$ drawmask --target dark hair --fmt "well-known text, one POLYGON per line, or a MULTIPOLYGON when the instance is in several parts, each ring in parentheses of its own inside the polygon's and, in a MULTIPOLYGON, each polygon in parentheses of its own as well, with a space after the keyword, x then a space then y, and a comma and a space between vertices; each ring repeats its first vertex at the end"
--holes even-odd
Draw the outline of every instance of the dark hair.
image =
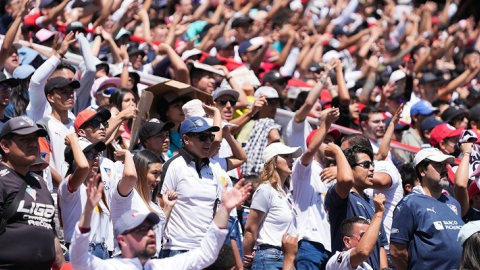
MULTIPOLYGON (((1 139, 0 138, 0 142, 2 140, 6 140, 10 145, 13 137, 13 133, 11 133, 6 135, 1 139)), ((0 159, 4 160, 4 157, 6 157, 5 153, 1 147, 0 148, 0 154, 2 158, 0 159)))
POLYGON ((28 90, 29 86, 29 79, 33 74, 31 75, 25 79, 16 79, 20 82, 19 86, 12 88, 11 100, 13 107, 13 116, 15 117, 25 115, 27 106, 29 105, 29 94, 28 90))
POLYGON ((234 253, 232 249, 232 246, 225 244, 223 244, 222 248, 221 248, 217 258, 213 264, 203 269, 206 270, 223 270, 230 269, 236 265, 236 263, 234 253))
POLYGON ((110 104, 114 105, 120 112, 122 109, 122 104, 124 96, 128 93, 130 93, 134 96, 136 104, 138 101, 137 95, 131 90, 126 88, 118 88, 120 89, 116 89, 114 93, 113 92, 109 100, 110 104))
MULTIPOLYGON (((150 194, 150 188, 147 183, 147 176, 150 164, 160 163, 161 165, 162 161, 155 153, 148 150, 141 150, 134 155, 133 159, 138 176, 136 184, 136 189, 138 193, 149 209, 151 210, 148 201, 150 200, 156 203, 156 197, 149 198, 150 194)), ((153 191, 153 195, 157 194, 159 188, 158 184, 153 191)))
POLYGON ((408 195, 408 191, 405 189, 405 185, 410 184, 413 188, 415 180, 417 176, 416 175, 415 167, 414 167, 413 163, 406 163, 400 167, 399 172, 401 176, 402 181, 402 185, 404 192, 405 195, 408 195))
POLYGON ((294 107, 294 111, 296 111, 300 109, 300 108, 305 102, 308 96, 309 92, 307 91, 301 91, 298 95, 296 99, 295 98, 294 107))
POLYGON ((367 121, 369 120, 369 116, 370 114, 379 113, 384 113, 385 111, 376 107, 370 106, 366 107, 360 112, 360 122, 367 121))
POLYGON ((369 224, 368 220, 365 219, 365 218, 358 216, 353 216, 355 217, 351 217, 344 220, 341 225, 341 230, 342 236, 350 236, 352 235, 353 225, 357 223, 362 224, 369 224))
POLYGON ((480 269, 480 252, 479 248, 480 244, 480 232, 477 232, 473 234, 464 242, 463 249, 459 270, 467 270, 480 269))
POLYGON ((373 161, 373 152, 369 149, 363 146, 359 145, 355 145, 352 147, 350 147, 346 149, 343 151, 351 168, 354 168, 357 164, 358 162, 356 154, 364 153, 365 154, 369 156, 372 161, 373 161))
POLYGON ((354 133, 352 134, 346 135, 346 136, 342 138, 342 143, 344 142, 348 142, 349 147, 356 145, 362 146, 368 149, 372 152, 373 152, 373 149, 369 140, 365 135, 358 133, 354 133))
POLYGON ((76 71, 75 69, 72 65, 63 63, 60 63, 55 69, 55 71, 58 71, 64 69, 68 69, 74 73, 74 75, 76 71))
POLYGON ((419 169, 421 168, 425 168, 430 164, 430 160, 429 159, 425 159, 421 161, 415 168, 415 169, 417 180, 418 178, 421 183, 422 179, 421 174, 419 169))

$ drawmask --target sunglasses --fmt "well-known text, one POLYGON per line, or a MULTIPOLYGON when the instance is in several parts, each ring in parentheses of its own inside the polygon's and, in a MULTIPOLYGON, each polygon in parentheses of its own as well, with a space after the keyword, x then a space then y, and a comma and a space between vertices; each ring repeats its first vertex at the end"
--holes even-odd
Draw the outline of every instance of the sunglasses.
POLYGON ((372 169, 373 168, 375 167, 374 163, 371 161, 362 161, 364 162, 357 163, 356 166, 360 166, 366 169, 369 169, 371 165, 372 169))
POLYGON ((94 160, 101 155, 100 154, 99 152, 95 153, 89 152, 87 153, 85 153, 85 155, 87 159, 92 161, 93 160, 94 160))
POLYGON ((202 142, 208 141, 206 140, 209 139, 211 141, 213 141, 215 137, 215 135, 214 134, 200 133, 191 133, 190 136, 195 136, 202 142))
POLYGON ((143 236, 147 235, 150 230, 156 231, 158 227, 158 225, 155 225, 150 227, 144 226, 139 227, 129 230, 128 230, 121 234, 123 235, 126 235, 132 233, 139 234, 137 235, 143 236))
POLYGON ((97 129, 98 128, 102 125, 103 125, 105 129, 109 127, 109 122, 107 121, 103 122, 95 119, 90 121, 89 121, 86 126, 87 127, 89 126, 93 128, 93 129, 97 129))
POLYGON ((237 101, 237 100, 233 98, 231 99, 221 98, 217 100, 219 101, 217 102, 219 102, 221 106, 224 106, 229 102, 233 108, 236 105, 237 101))
POLYGON ((114 91, 115 93, 116 88, 111 87, 106 89, 101 90, 102 95, 106 97, 110 97, 113 93, 114 91))

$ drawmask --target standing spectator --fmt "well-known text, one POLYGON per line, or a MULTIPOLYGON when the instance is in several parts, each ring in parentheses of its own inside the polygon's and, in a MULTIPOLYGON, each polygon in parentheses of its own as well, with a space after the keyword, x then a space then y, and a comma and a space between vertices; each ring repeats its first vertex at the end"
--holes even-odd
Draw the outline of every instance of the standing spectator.
POLYGON ((19 85, 19 81, 17 79, 13 78, 7 79, 5 75, 6 74, 0 73, 0 128, 10 119, 9 117, 5 115, 5 110, 9 104, 13 87, 17 87, 19 85))
POLYGON ((282 236, 287 232, 291 234, 296 231, 295 217, 297 216, 297 211, 291 197, 289 191, 289 183, 293 162, 293 158, 299 157, 302 149, 298 147, 294 148, 286 146, 282 143, 278 142, 271 144, 265 148, 263 156, 264 163, 264 167, 260 174, 257 188, 253 196, 249 214, 245 230, 244 247, 244 267, 251 267, 254 269, 282 269, 283 263, 283 256, 281 247, 282 243, 282 236), (256 248, 255 254, 253 249, 256 248))
POLYGON ((337 270, 348 269, 358 269, 359 266, 362 269, 372 269, 372 267, 365 262, 369 257, 375 246, 376 245, 382 222, 382 217, 385 210, 384 206, 385 198, 382 194, 376 194, 373 200, 375 207, 375 214, 370 222, 362 217, 352 217, 347 219, 342 222, 341 228, 343 239, 344 249, 342 252, 338 252, 329 259, 326 269, 330 270, 339 269, 337 270))
MULTIPOLYGON (((375 155, 378 153, 380 145, 380 139, 382 139, 385 133, 386 129, 385 125, 386 123, 384 113, 384 111, 373 107, 366 107, 361 111, 360 116, 360 124, 364 135, 369 139, 373 149, 373 154, 375 155)), ((388 158, 392 158, 390 152, 388 154, 388 158)))
POLYGON ((326 144, 332 142, 340 137, 340 132, 334 129, 327 132, 333 122, 338 119, 339 109, 330 109, 325 120, 318 130, 314 130, 308 137, 307 142, 308 147, 304 154, 298 159, 294 163, 292 171, 293 195, 293 199, 298 210, 297 224, 300 235, 299 250, 296 258, 295 267, 298 269, 323 269, 327 262, 331 252, 330 225, 328 221, 328 214, 324 202, 326 193, 328 189, 326 185, 320 178, 320 174, 325 165, 323 162, 326 144))
POLYGON ((0 167, 3 173, 0 183, 0 209, 2 216, 0 223, 0 268, 5 269, 60 269, 64 260, 59 241, 55 234, 54 223, 55 208, 53 200, 43 179, 37 175, 29 172, 29 168, 35 161, 39 154, 39 147, 38 138, 47 136, 47 132, 35 125, 34 121, 24 116, 12 118, 4 125, 0 132, 0 153, 2 157, 0 167), (24 196, 18 199, 15 196, 24 196))
POLYGON ((413 193, 407 196, 398 204, 393 217, 390 251, 395 267, 400 270, 407 269, 454 269, 459 266, 461 254, 461 247, 456 241, 459 230, 464 223, 461 218, 461 207, 457 200, 442 193, 443 188, 448 181, 446 164, 451 164, 455 161, 453 156, 446 155, 434 148, 427 148, 418 152, 415 157, 415 167, 425 194, 413 193))
MULTIPOLYGON (((158 257, 164 258, 171 257, 192 250, 200 246, 201 239, 205 236, 207 229, 213 218, 220 194, 221 175, 216 166, 211 163, 209 158, 211 145, 215 137, 212 133, 220 131, 219 126, 210 126, 204 118, 194 116, 184 120, 180 126, 180 133, 184 146, 179 150, 179 154, 167 161, 164 166, 161 178, 161 192, 156 196, 161 196, 165 191, 175 190, 178 195, 177 203, 172 211, 169 224, 166 230, 165 235, 168 240, 158 257)), ((163 204, 163 197, 159 200, 163 204)))
MULTIPOLYGON (((346 161, 341 163, 337 162, 342 155, 340 147, 330 144, 329 150, 337 155, 336 157, 338 173, 344 173, 349 170, 353 171, 353 176, 341 177, 337 176, 337 183, 328 190, 325 201, 328 210, 331 227, 332 251, 342 251, 342 245, 340 228, 341 222, 347 218, 357 216, 361 216, 371 220, 374 215, 374 211, 371 199, 364 193, 365 189, 372 187, 373 183, 374 171, 373 154, 371 150, 361 145, 355 145, 351 146, 345 150, 346 161)), ((378 240, 367 262, 373 269, 382 269, 388 265, 387 260, 386 253, 384 248, 388 243, 383 226, 382 226, 378 240)))

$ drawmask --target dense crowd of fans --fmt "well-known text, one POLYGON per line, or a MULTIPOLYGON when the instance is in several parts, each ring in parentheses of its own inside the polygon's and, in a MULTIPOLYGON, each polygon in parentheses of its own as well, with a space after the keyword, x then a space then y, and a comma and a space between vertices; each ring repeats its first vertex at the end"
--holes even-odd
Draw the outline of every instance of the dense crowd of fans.
POLYGON ((0 121, 0 269, 449 269, 480 269, 480 96, 480 13, 474 0, 415 1, 409 0, 1 0, 0 5, 0 121))

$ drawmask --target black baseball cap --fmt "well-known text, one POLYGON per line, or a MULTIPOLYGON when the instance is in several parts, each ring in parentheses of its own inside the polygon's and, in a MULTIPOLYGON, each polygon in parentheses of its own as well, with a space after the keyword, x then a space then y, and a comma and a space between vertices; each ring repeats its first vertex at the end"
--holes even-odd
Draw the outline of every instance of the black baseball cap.
POLYGON ((209 56, 205 58, 202 63, 205 64, 213 66, 218 65, 226 65, 226 61, 218 59, 218 58, 213 56, 209 56))
POLYGON ((71 32, 75 33, 76 32, 80 32, 86 34, 85 26, 79 21, 72 21, 66 28, 66 34, 70 33, 71 32))
POLYGON ((136 54, 141 54, 143 58, 144 56, 145 58, 146 53, 144 51, 139 49, 138 47, 133 45, 134 46, 129 46, 127 50, 129 56, 136 54))
MULTIPOLYGON (((90 144, 83 149, 82 151, 84 154, 88 153, 93 149, 95 149, 97 153, 101 152, 105 150, 106 150, 106 146, 104 142, 100 141, 95 143, 90 144)), ((68 145, 65 149, 64 153, 65 157, 65 161, 69 164, 69 170, 71 170, 74 160, 74 155, 71 147, 69 146, 68 145)))
POLYGON ((439 79, 434 73, 430 72, 427 72, 423 74, 423 75, 420 79, 419 83, 422 84, 433 82, 435 82, 439 81, 439 79))
POLYGON ((140 142, 143 145, 146 140, 151 137, 161 132, 162 131, 168 131, 174 127, 176 125, 172 122, 165 122, 159 121, 157 122, 145 122, 139 132, 139 136, 140 142))
POLYGON ((248 27, 250 26, 253 21, 254 20, 249 17, 241 17, 237 18, 232 21, 231 28, 248 27))
POLYGON ((75 80, 71 81, 69 79, 62 77, 55 77, 48 81, 45 87, 45 95, 47 95, 53 91, 53 90, 58 88, 62 88, 66 86, 70 86, 74 89, 78 89, 80 87, 80 83, 79 82, 75 80))
POLYGON ((291 76, 282 76, 280 72, 276 70, 272 70, 264 75, 263 78, 263 84, 267 83, 268 82, 273 82, 283 80, 287 81, 291 79, 291 76))
POLYGON ((15 87, 19 85, 19 81, 17 79, 13 78, 7 78, 5 74, 2 72, 0 72, 0 84, 6 84, 11 87, 15 87))
POLYGON ((34 123, 35 122, 26 116, 20 116, 12 118, 5 123, 0 131, 0 139, 4 138, 5 136, 10 134, 25 135, 36 133, 41 137, 47 136, 47 131, 34 123))

